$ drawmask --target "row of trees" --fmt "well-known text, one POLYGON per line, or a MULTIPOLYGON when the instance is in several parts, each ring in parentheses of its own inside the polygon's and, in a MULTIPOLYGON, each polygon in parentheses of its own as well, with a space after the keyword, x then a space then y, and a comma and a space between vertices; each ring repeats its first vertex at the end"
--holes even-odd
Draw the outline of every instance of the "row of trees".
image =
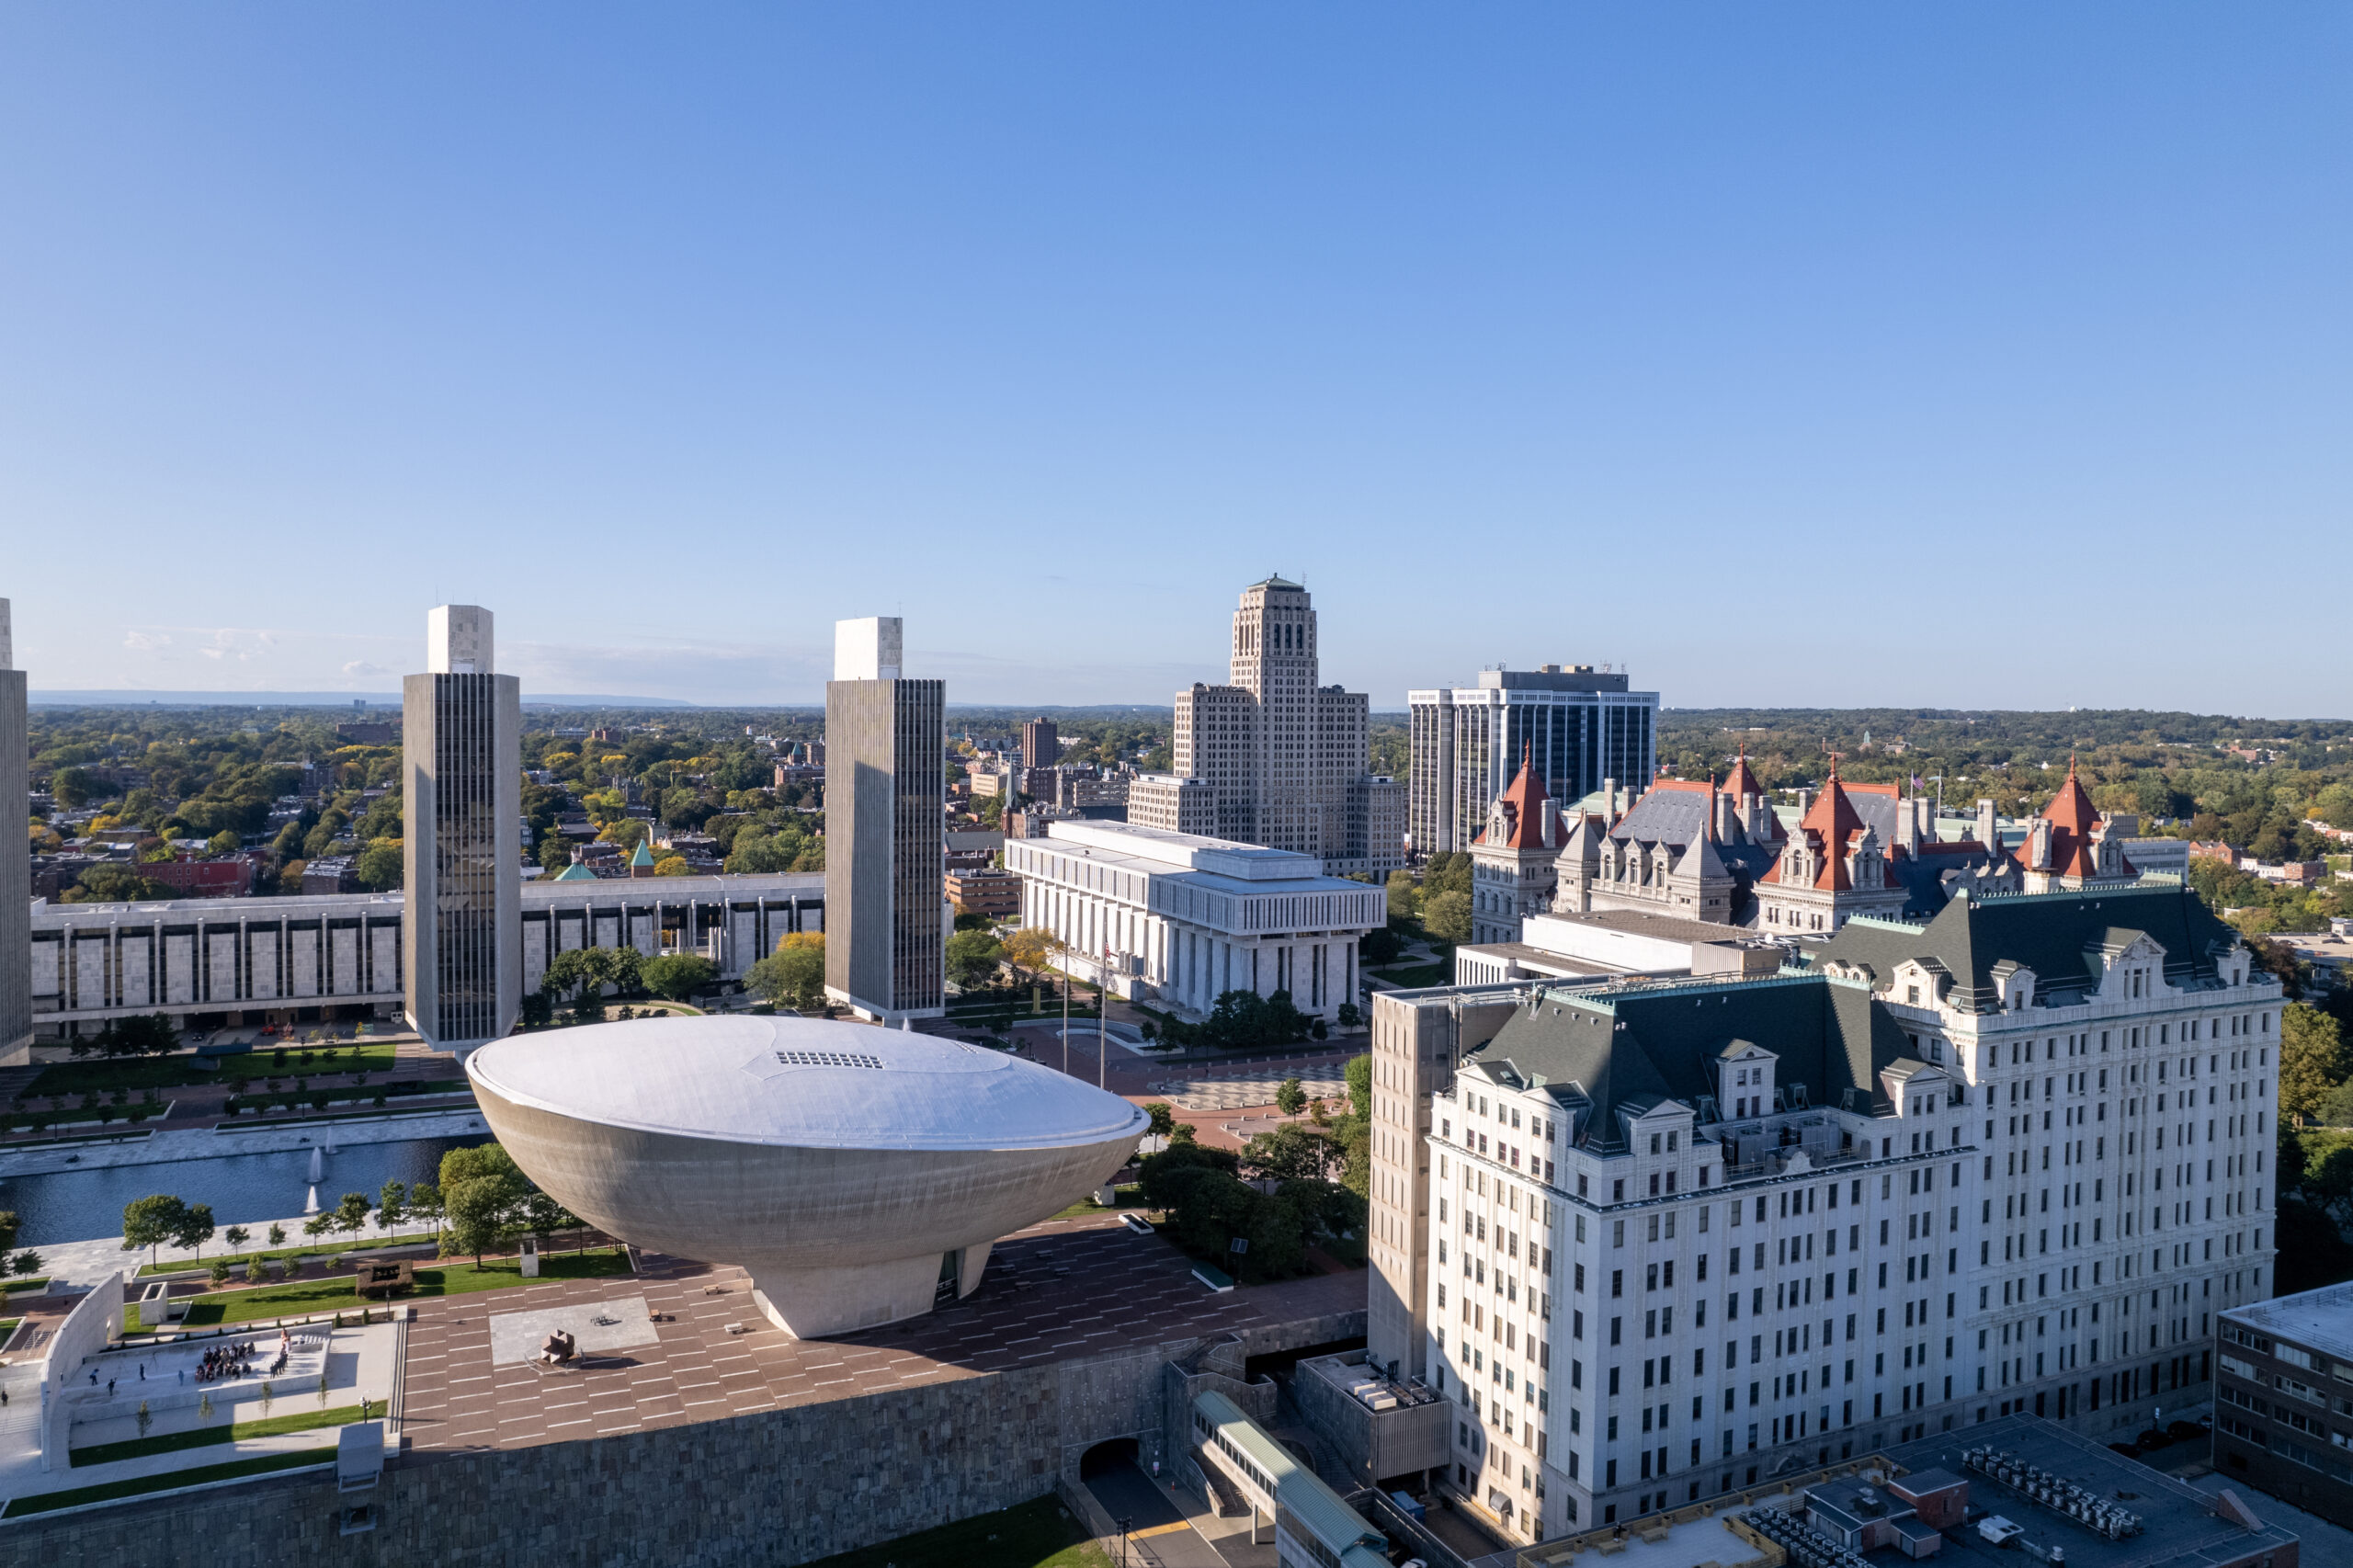
POLYGON ((167 1014, 158 1013, 110 1020, 97 1035, 78 1036, 69 1042, 70 1053, 77 1058, 94 1053, 108 1058, 166 1054, 177 1048, 179 1038, 176 1023, 167 1014))
MULTIPOLYGON (((439 1165, 438 1183, 387 1181, 373 1200, 364 1192, 346 1192, 335 1206, 305 1221, 302 1233, 317 1238, 343 1233, 356 1239, 373 1223, 396 1241, 402 1226, 413 1221, 430 1226, 444 1256, 472 1255, 476 1262, 511 1235, 529 1232, 544 1238, 559 1231, 582 1228, 583 1222, 525 1177, 501 1145, 492 1143, 446 1152, 439 1165)), ((158 1193, 133 1200, 123 1210, 123 1250, 149 1250, 154 1263, 164 1244, 188 1249, 197 1256, 216 1233, 212 1207, 158 1193)), ((218 1233, 236 1255, 255 1237, 245 1226, 233 1225, 218 1233)), ((15 1214, 0 1213, 0 1256, 13 1244, 17 1227, 15 1214)), ((282 1225, 271 1224, 265 1239, 270 1248, 282 1247, 288 1239, 282 1225)))
POLYGON ((601 1017, 605 986, 611 986, 622 996, 652 994, 680 1003, 716 983, 719 971, 710 960, 695 954, 664 954, 648 959, 633 948, 597 948, 565 950, 550 962, 538 990, 524 999, 524 1022, 541 1026, 551 1021, 556 1006, 566 1004, 583 1019, 601 1017))

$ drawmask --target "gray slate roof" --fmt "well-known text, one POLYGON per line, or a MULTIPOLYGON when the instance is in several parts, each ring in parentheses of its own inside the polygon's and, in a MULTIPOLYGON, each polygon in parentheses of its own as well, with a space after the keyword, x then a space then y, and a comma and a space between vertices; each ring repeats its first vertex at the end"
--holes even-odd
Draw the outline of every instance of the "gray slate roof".
POLYGON ((1860 1109, 1874 1100, 1879 1069, 1910 1052, 1907 1035, 1862 986, 1811 975, 1720 984, 1690 983, 1556 995, 1540 991, 1465 1062, 1509 1065, 1525 1083, 1577 1086, 1594 1105, 1590 1132, 1605 1142, 1618 1138, 1617 1112, 1672 1097, 1688 1105, 1717 1091, 1716 1062, 1734 1040, 1754 1041, 1776 1054, 1778 1085, 1804 1084, 1813 1105, 1836 1105, 1849 1090, 1861 1092, 1860 1109))
POLYGON ((2086 985, 2095 972, 2090 953, 2103 944, 2144 934, 2165 949, 2164 973, 2176 986, 2210 983, 2216 977, 2218 959, 2238 946, 2239 935, 2215 916, 2188 885, 2169 881, 2060 893, 1953 900, 1922 926, 1870 921, 1852 921, 1831 937, 1804 945, 1809 960, 1818 964, 1836 959, 1863 964, 1883 979, 1906 959, 1936 960, 1953 976, 1953 1005, 1973 1013, 1998 1011, 1997 972, 2007 960, 2034 971, 2040 994, 2086 985))

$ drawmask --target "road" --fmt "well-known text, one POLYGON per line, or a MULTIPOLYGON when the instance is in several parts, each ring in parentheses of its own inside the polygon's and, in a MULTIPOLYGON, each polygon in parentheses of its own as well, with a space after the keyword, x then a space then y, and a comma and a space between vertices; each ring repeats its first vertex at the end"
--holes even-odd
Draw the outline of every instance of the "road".
POLYGON ((1156 1564, 1158 1568, 1227 1568, 1223 1559, 1191 1526, 1165 1491, 1131 1460, 1087 1479, 1086 1485, 1114 1519, 1131 1519, 1130 1563, 1156 1564))

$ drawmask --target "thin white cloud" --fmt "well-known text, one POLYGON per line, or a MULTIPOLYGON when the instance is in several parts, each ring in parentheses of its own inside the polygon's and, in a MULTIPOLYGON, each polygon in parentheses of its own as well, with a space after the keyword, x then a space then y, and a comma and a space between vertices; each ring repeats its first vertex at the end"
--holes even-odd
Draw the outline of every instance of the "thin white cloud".
POLYGON ((135 651, 152 651, 169 646, 173 641, 168 633, 134 628, 129 631, 124 640, 123 646, 135 651))

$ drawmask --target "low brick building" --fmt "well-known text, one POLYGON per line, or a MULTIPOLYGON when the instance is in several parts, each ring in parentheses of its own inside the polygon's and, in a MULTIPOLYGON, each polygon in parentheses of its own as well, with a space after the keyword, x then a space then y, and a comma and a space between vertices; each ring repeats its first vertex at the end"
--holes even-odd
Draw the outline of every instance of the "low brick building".
POLYGON ((2214 1460, 2215 1470, 2338 1524, 2353 1528, 2353 1283, 2345 1283, 2238 1307, 2220 1313, 2216 1351, 2214 1460))

